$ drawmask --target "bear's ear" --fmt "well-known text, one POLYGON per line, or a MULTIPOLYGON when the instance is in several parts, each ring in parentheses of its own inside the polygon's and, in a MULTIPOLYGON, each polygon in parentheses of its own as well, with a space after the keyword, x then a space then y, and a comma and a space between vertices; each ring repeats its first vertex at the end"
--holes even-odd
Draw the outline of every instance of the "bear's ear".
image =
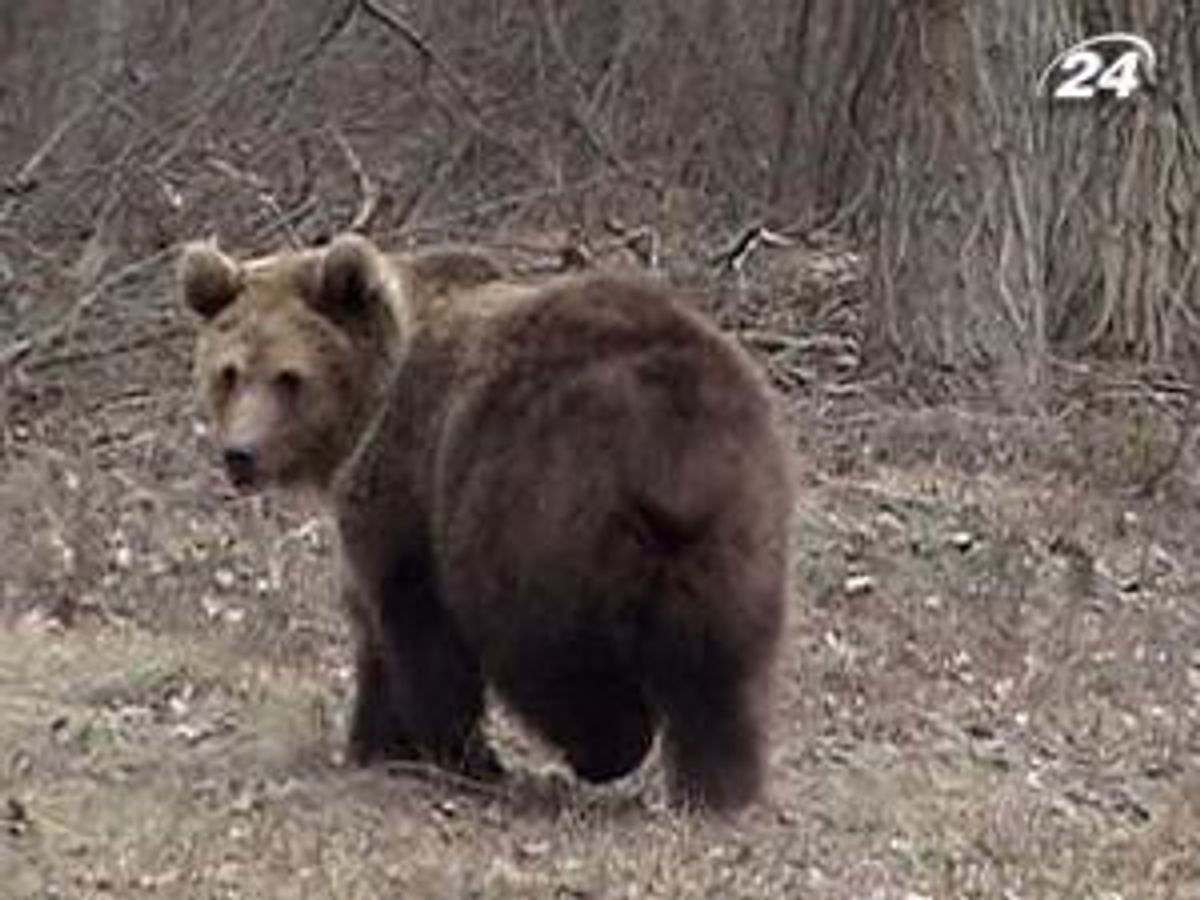
POLYGON ((347 233, 335 237, 326 250, 321 263, 317 289, 316 305, 320 311, 337 320, 360 320, 374 311, 374 305, 383 298, 386 274, 383 254, 368 238, 355 234, 347 233))
POLYGON ((179 259, 177 276, 186 302, 190 308, 204 319, 211 319, 234 301, 242 286, 241 269, 233 259, 221 252, 213 241, 197 241, 185 244, 179 259))

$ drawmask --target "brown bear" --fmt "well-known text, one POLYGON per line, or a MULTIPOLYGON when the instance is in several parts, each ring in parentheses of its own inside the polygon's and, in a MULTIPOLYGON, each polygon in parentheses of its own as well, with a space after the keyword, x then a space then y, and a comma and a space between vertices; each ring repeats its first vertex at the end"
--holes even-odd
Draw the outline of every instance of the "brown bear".
POLYGON ((501 774, 482 729, 485 685, 589 782, 613 780, 639 767, 660 731, 672 799, 683 805, 726 811, 741 807, 758 795, 764 772, 766 693, 786 604, 787 535, 791 496, 786 447, 765 381, 749 357, 671 289, 628 277, 593 273, 515 284, 482 254, 458 250, 400 258, 386 256, 364 237, 344 234, 327 246, 238 263, 207 242, 186 247, 179 274, 186 302, 201 318, 196 371, 229 477, 242 490, 271 485, 313 485, 328 497, 336 513, 346 570, 345 596, 357 635, 356 696, 348 743, 352 761, 421 759, 478 777, 501 774))

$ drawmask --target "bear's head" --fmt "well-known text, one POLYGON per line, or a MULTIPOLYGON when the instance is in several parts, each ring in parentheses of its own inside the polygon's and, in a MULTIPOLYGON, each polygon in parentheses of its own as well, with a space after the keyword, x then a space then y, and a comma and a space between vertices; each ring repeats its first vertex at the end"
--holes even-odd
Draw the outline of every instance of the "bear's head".
POLYGON ((387 259, 365 238, 345 234, 323 249, 287 252, 239 263, 209 242, 188 243, 180 257, 178 278, 186 304, 202 319, 196 350, 196 378, 228 476, 237 488, 247 491, 271 485, 325 487, 354 445, 377 400, 380 387, 396 356, 403 327, 398 281, 387 259))

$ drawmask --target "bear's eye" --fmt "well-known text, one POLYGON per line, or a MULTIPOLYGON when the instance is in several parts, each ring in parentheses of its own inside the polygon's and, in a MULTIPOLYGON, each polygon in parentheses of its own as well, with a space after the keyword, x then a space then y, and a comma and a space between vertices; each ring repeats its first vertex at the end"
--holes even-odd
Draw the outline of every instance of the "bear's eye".
POLYGON ((275 379, 275 383, 278 388, 284 395, 290 399, 294 399, 299 393, 302 386, 302 378, 300 374, 293 370, 284 370, 276 374, 275 379))

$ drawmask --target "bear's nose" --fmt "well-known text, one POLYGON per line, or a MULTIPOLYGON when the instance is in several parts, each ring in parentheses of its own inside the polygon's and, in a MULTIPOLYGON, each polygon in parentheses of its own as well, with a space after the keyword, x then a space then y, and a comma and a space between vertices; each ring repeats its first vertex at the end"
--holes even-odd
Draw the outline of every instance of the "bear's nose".
POLYGON ((223 449, 223 461, 229 477, 235 486, 240 487, 252 486, 256 479, 256 454, 253 448, 240 446, 234 446, 223 449))

